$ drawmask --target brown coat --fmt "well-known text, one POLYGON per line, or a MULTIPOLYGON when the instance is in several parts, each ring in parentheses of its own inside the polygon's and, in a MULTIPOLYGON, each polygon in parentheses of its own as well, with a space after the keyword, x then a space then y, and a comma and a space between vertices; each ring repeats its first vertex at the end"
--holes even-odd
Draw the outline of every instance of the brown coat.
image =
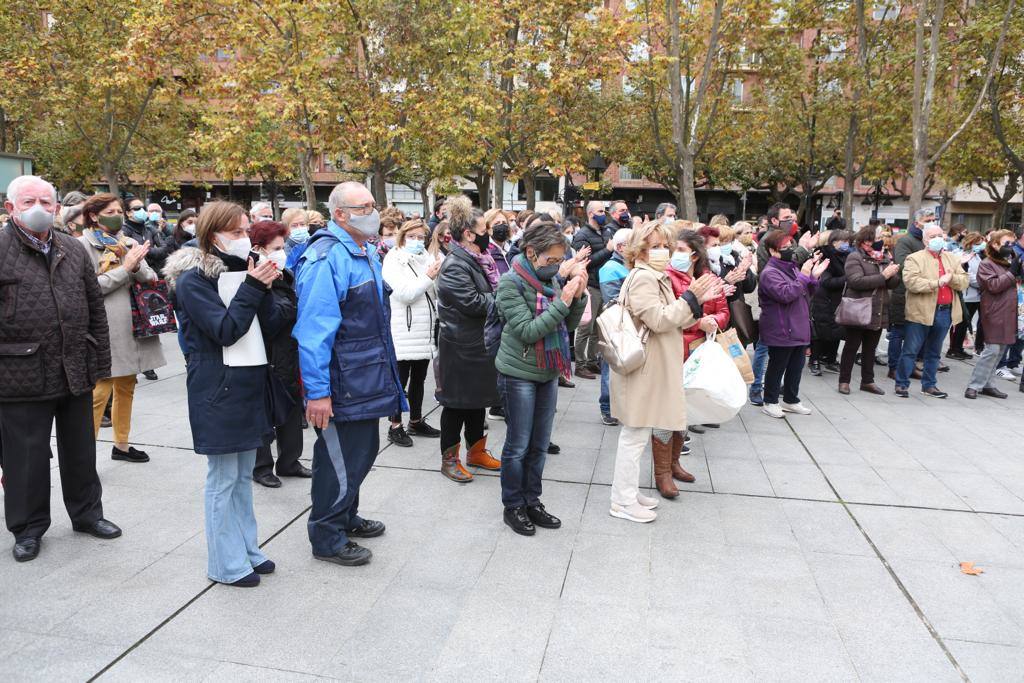
POLYGON ((900 279, 898 273, 887 279, 882 276, 882 269, 887 263, 879 263, 867 257, 859 247, 851 252, 845 261, 846 289, 844 296, 854 299, 872 298, 872 322, 866 329, 878 330, 887 328, 889 323, 889 291, 894 289, 899 285, 900 279))
MULTIPOLYGON (((914 253, 907 257, 903 267, 903 282, 907 291, 906 295, 905 316, 907 322, 913 322, 928 326, 933 324, 937 305, 939 270, 938 261, 932 253, 926 249, 914 253)), ((961 264, 959 257, 947 251, 943 251, 939 253, 945 273, 953 273, 949 285, 953 291, 964 291, 969 283, 969 279, 961 264)), ((962 321, 962 307, 955 295, 952 302, 952 326, 962 321)))
POLYGON ((986 343, 999 344, 1014 344, 1017 336, 1017 299, 1016 280, 1007 266, 990 258, 981 261, 977 274, 977 280, 981 296, 980 317, 986 343))
POLYGON ((97 379, 110 375, 110 357, 106 314, 102 295, 92 266, 83 247, 71 236, 53 230, 49 256, 44 255, 12 222, 0 231, 0 402, 48 400, 91 392, 97 379))
POLYGON ((690 304, 692 296, 676 299, 668 276, 651 268, 646 263, 638 263, 623 285, 620 296, 636 322, 647 327, 650 331, 646 348, 646 361, 642 368, 625 377, 612 371, 610 392, 612 413, 626 426, 637 428, 646 427, 676 431, 686 429, 686 416, 683 376, 682 331, 695 323, 701 312, 695 313, 690 304))

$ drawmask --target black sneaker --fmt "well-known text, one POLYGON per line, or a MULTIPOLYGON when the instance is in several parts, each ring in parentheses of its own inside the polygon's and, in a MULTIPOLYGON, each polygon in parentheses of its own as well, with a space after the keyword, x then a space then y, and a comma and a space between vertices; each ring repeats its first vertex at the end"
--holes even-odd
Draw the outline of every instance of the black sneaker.
POLYGON ((927 389, 922 389, 921 393, 930 396, 934 398, 943 399, 948 397, 947 393, 940 390, 936 387, 931 387, 927 389))
POLYGON ((158 380, 158 376, 155 370, 148 370, 143 372, 144 377, 148 380, 153 381, 158 380))
POLYGON ((229 586, 246 588, 259 586, 260 582, 260 577, 255 571, 233 582, 224 584, 229 586))
POLYGON ((899 387, 897 386, 894 392, 896 396, 903 398, 908 398, 909 396, 908 388, 904 387, 899 387))
POLYGON ((699 425, 692 425, 687 428, 690 432, 698 434, 705 434, 705 429, 699 425))
POLYGON ((684 436, 684 446, 688 446, 692 442, 692 438, 687 432, 684 436))
POLYGON ((354 529, 346 530, 346 534, 350 537, 359 538, 371 538, 383 535, 386 529, 385 525, 380 521, 364 519, 362 523, 354 529))
POLYGON ((968 353, 963 350, 950 350, 945 353, 946 358, 957 360, 967 360, 973 358, 973 354, 968 353))
POLYGON ((422 419, 418 421, 410 421, 408 427, 408 433, 419 436, 430 438, 438 438, 440 435, 440 431, 428 424, 425 420, 422 419))
POLYGON ((110 416, 106 415, 102 415, 100 427, 103 428, 109 428, 112 426, 112 422, 110 416))
POLYGON ((526 507, 515 507, 517 508, 506 509, 503 514, 504 521, 515 533, 526 536, 530 536, 534 535, 536 530, 534 524, 527 515, 526 507))
POLYGON ((809 368, 810 372, 813 376, 821 376, 822 372, 820 363, 816 360, 812 360, 809 364, 809 368))
POLYGON ((689 446, 684 441, 684 444, 681 449, 680 454, 681 455, 689 455, 691 454, 691 450, 689 446))
POLYGON ((827 362, 820 367, 825 372, 836 374, 838 374, 840 370, 839 365, 833 362, 827 362))
POLYGON ((504 408, 500 406, 490 407, 489 416, 496 419, 505 420, 505 415, 504 408))
POLYGON ((146 452, 138 450, 133 447, 129 447, 128 451, 123 451, 114 446, 112 449, 112 459, 136 463, 142 463, 149 462, 150 458, 146 452))
POLYGON ((547 451, 548 454, 560 454, 561 450, 559 446, 553 442, 549 442, 549 445, 547 451))
POLYGON ((415 444, 402 425, 390 427, 388 431, 388 440, 397 446, 404 447, 411 447, 415 444))
POLYGON ((619 420, 611 415, 603 414, 602 417, 602 424, 606 426, 618 426, 621 424, 619 420))
POLYGON ((543 505, 539 503, 535 505, 527 506, 526 513, 529 519, 535 526, 548 529, 558 529, 561 525, 561 520, 547 513, 543 505))
POLYGON ((369 549, 350 541, 345 545, 343 549, 332 555, 326 556, 312 555, 317 559, 345 566, 357 566, 367 564, 372 557, 372 553, 369 549))
POLYGON ((253 571, 257 574, 262 575, 266 575, 274 573, 276 569, 276 565, 273 561, 268 559, 253 568, 253 571))

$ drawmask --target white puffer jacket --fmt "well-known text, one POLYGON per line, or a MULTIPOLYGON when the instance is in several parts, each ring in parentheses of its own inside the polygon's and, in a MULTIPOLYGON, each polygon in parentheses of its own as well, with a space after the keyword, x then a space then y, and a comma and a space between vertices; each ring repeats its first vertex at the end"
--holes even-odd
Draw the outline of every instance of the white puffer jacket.
POLYGON ((436 318, 436 296, 435 281, 426 275, 427 268, 434 261, 434 257, 428 253, 413 255, 403 248, 393 248, 385 256, 382 271, 383 279, 393 291, 390 296, 391 316, 391 330, 398 361, 430 359, 436 355, 433 337, 433 331, 436 318))

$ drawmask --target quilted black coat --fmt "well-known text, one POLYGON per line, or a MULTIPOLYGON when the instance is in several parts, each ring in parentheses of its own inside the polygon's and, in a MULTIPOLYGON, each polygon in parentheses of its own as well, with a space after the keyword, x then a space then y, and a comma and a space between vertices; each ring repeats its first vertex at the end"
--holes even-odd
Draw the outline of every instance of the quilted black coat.
POLYGON ((0 402, 17 402, 35 400, 50 400, 68 395, 80 395, 93 391, 96 379, 110 376, 111 364, 107 322, 103 299, 92 264, 82 245, 72 236, 53 231, 50 252, 47 256, 10 222, 0 233, 0 402))

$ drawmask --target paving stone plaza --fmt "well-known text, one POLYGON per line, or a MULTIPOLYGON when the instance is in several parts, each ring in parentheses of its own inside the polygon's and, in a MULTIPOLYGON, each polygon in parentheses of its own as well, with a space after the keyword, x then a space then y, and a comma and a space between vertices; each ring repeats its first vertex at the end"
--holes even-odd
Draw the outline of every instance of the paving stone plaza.
MULTIPOLYGON (((164 337, 164 350, 172 360, 156 382, 139 381, 131 440, 153 458, 143 465, 110 461, 110 430, 103 430, 97 449, 106 517, 123 527, 124 537, 105 542, 72 532, 53 471, 52 523, 37 561, 17 565, 6 548, 0 558, 0 680, 78 681, 305 680, 470 680, 549 681, 746 680, 1013 681, 1024 677, 1024 396, 1003 380, 1009 400, 962 399, 970 364, 951 361, 952 371, 938 377, 950 400, 926 399, 913 386, 910 398, 883 397, 835 392, 836 375, 804 376, 801 399, 815 414, 774 420, 748 405, 733 422, 696 437, 683 465, 698 477, 675 501, 662 501, 654 524, 638 525, 609 517, 609 489, 618 429, 600 426, 596 381, 578 380, 577 390, 561 389, 554 438, 563 451, 547 458, 544 502, 564 528, 519 538, 502 523, 498 478, 482 471, 471 484, 459 486, 440 476, 437 440, 417 439, 414 448, 384 447, 362 490, 361 513, 388 524, 385 536, 364 542, 375 554, 367 567, 345 568, 312 559, 305 524, 310 502, 308 480, 286 479, 282 489, 254 488, 261 543, 279 570, 251 591, 211 584, 207 579, 202 500, 206 459, 191 452, 183 363, 173 337, 164 337), (973 562, 984 574, 962 574, 960 562, 973 562)), ((490 446, 499 453, 505 424, 491 421, 490 446)), ((311 456, 314 433, 306 432, 306 460, 311 456)), ((648 458, 642 485, 651 486, 648 458)))

